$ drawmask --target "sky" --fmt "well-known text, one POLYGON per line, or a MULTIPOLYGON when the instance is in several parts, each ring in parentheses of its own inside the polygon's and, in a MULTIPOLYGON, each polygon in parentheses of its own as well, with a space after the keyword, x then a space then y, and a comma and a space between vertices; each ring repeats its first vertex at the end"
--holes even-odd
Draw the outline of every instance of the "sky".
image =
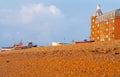
POLYGON ((38 45, 40 46, 51 45, 52 42, 57 42, 72 43, 73 39, 75 41, 83 41, 84 39, 91 40, 89 39, 90 35, 90 20, 91 16, 95 13, 97 4, 100 4, 101 6, 102 12, 105 13, 120 8, 120 4, 119 6, 120 1, 118 0, 109 0, 111 1, 103 0, 87 0, 89 1, 83 0, 0 0, 0 47, 11 46, 16 43, 17 44, 21 39, 26 46, 28 41, 32 41, 33 43, 38 45))

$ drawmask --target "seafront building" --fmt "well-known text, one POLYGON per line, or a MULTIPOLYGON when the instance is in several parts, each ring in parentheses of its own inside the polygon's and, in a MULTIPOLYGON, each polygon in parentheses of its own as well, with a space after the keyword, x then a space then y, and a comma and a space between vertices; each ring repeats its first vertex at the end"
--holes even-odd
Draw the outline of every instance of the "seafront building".
POLYGON ((91 40, 94 40, 95 42, 106 41, 116 40, 120 39, 120 9, 117 9, 103 14, 101 10, 100 5, 97 5, 97 9, 93 16, 91 18, 91 40))

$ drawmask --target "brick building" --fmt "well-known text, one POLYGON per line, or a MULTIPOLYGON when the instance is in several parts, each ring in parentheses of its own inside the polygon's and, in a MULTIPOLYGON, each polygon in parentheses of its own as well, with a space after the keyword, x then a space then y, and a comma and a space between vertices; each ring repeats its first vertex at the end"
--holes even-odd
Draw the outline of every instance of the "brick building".
POLYGON ((93 40, 97 42, 102 41, 107 41, 116 40, 120 39, 120 9, 117 9, 103 14, 101 10, 100 5, 97 5, 97 9, 95 13, 91 18, 91 40, 93 40))

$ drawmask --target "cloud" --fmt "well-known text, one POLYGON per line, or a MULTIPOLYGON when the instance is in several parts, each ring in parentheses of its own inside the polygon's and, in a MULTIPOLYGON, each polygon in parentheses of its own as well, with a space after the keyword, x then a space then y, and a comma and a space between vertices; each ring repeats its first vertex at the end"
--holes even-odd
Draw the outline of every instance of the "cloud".
MULTIPOLYGON (((70 39, 68 40, 72 40, 69 38, 76 36, 74 35, 75 31, 77 34, 77 30, 75 30, 75 26, 73 25, 77 25, 76 22, 78 23, 80 21, 78 21, 79 19, 74 18, 74 19, 70 17, 69 18, 64 15, 64 14, 57 6, 53 5, 51 5, 47 6, 41 3, 37 4, 32 4, 28 6, 24 6, 19 9, 13 10, 15 9, 11 10, 7 9, 0 11, 0 24, 3 23, 4 27, 2 32, 5 33, 3 32, 7 31, 5 32, 9 34, 0 34, 3 40, 4 38, 8 38, 12 41, 22 40, 21 39, 28 41, 26 40, 29 40, 34 41, 42 43, 51 43, 53 41, 64 41, 63 39, 66 37, 70 39), (4 23, 3 21, 4 19, 4 23), (16 40, 13 40, 14 39, 16 40)), ((80 31, 79 29, 78 31, 80 31)), ((8 39, 4 39, 6 40, 8 39)))
MULTIPOLYGON (((37 41, 35 40, 42 42, 48 42, 48 41, 56 39, 61 37, 60 34, 61 32, 65 32, 66 27, 65 29, 64 26, 65 28, 64 23, 67 21, 64 21, 65 19, 64 15, 60 9, 56 6, 55 5, 51 5, 47 6, 41 3, 37 4, 32 4, 28 6, 24 6, 18 9, 4 9, 0 11, 0 26, 1 24, 3 25, 2 28, 3 31, 0 31, 4 33, 5 34, 0 34, 3 40, 4 38, 8 38, 13 41, 22 39, 26 40, 30 40, 37 41), (19 31, 19 35, 18 33, 19 31), (16 40, 13 40, 14 39, 16 40)), ((8 39, 4 39, 6 40, 8 39)))
POLYGON ((61 12, 60 11, 56 6, 52 5, 49 7, 49 11, 53 14, 57 16, 61 15, 61 12))
POLYGON ((19 9, 3 9, 5 8, 0 9, 0 24, 18 24, 16 25, 23 24, 30 24, 36 22, 38 18, 39 19, 41 20, 43 19, 47 19, 45 20, 50 19, 64 17, 64 15, 59 8, 58 9, 55 5, 51 5, 47 6, 42 3, 38 3, 40 4, 32 4, 28 6, 24 6, 19 9))
POLYGON ((15 23, 17 23, 19 18, 19 11, 18 10, 8 9, 0 9, 0 24, 10 24, 8 25, 15 23))
POLYGON ((41 4, 36 4, 28 6, 24 6, 20 11, 21 17, 21 21, 23 24, 27 24, 32 22, 36 17, 38 17, 43 16, 41 17, 46 16, 50 16, 48 15, 53 16, 59 16, 57 17, 62 16, 64 16, 59 9, 59 7, 58 9, 55 5, 45 6, 44 4, 40 3, 41 4))

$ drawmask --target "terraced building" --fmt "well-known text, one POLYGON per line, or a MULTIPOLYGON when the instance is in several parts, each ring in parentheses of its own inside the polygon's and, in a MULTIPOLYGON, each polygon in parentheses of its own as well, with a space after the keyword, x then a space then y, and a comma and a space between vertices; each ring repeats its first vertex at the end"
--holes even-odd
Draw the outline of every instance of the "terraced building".
POLYGON ((97 5, 97 9, 95 13, 91 18, 91 40, 94 40, 96 42, 104 41, 108 41, 120 39, 120 9, 117 9, 103 14, 101 10, 100 5, 97 5))

